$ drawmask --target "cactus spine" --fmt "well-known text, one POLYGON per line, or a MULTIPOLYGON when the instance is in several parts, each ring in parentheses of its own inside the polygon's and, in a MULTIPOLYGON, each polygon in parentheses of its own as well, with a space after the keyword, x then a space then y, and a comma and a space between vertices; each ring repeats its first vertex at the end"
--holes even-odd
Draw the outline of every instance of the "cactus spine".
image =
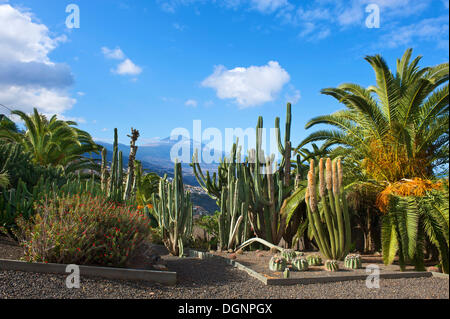
POLYGON ((292 262, 292 269, 296 271, 304 271, 308 270, 309 264, 306 258, 300 257, 296 257, 292 262))
POLYGON ((362 264, 361 257, 359 254, 350 254, 346 256, 344 260, 344 264, 345 268, 350 269, 358 269, 362 268, 362 264))
POLYGON ((334 260, 342 260, 349 250, 351 241, 351 230, 350 221, 344 189, 342 183, 343 176, 342 165, 340 159, 333 161, 327 158, 325 173, 323 166, 323 158, 319 162, 319 194, 321 198, 322 215, 319 211, 316 197, 317 195, 315 181, 315 177, 314 160, 311 160, 310 169, 308 176, 308 191, 305 197, 307 205, 308 219, 312 227, 312 232, 320 251, 326 258, 334 260))
POLYGON ((335 260, 327 260, 325 263, 325 268, 327 271, 334 272, 339 270, 339 266, 337 261, 335 260))
POLYGON ((307 259, 309 266, 317 266, 322 265, 322 259, 319 255, 315 254, 316 255, 311 255, 307 256, 307 259))
POLYGON ((160 180, 159 189, 159 200, 153 195, 154 211, 157 218, 159 227, 162 233, 163 241, 166 247, 172 255, 183 256, 184 241, 192 235, 193 213, 193 208, 190 199, 190 193, 185 191, 182 179, 182 173, 181 164, 176 160, 174 172, 174 177, 172 182, 168 182, 166 176, 160 180))
POLYGON ((286 269, 287 265, 287 261, 283 257, 276 255, 272 257, 269 262, 269 269, 272 271, 283 271, 286 269))

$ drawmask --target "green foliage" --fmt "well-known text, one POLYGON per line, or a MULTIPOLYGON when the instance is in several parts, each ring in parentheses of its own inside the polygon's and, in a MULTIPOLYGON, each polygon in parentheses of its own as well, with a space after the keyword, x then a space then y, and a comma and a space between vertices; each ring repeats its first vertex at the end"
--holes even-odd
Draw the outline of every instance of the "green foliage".
POLYGON ((38 164, 33 163, 32 157, 30 153, 25 151, 24 147, 22 145, 15 143, 8 143, 0 142, 0 171, 7 171, 9 176, 9 184, 10 188, 17 188, 19 181, 20 180, 26 184, 27 188, 31 189, 35 185, 36 185, 40 178, 47 180, 51 180, 60 185, 66 182, 66 175, 62 169, 49 166, 46 167, 38 164))
POLYGON ((101 197, 96 197, 86 194, 75 195, 47 198, 42 204, 36 203, 37 214, 28 221, 22 218, 18 218, 18 229, 15 233, 24 249, 25 261, 59 263, 85 265, 99 265, 119 267, 124 267, 139 245, 149 238, 150 232, 147 219, 144 214, 128 206, 115 204, 101 197))
POLYGON ((424 261, 424 244, 426 236, 430 241, 439 251, 439 256, 444 274, 449 272, 449 209, 448 205, 449 197, 447 184, 443 190, 435 190, 427 192, 427 195, 422 197, 416 196, 401 196, 391 195, 390 204, 388 212, 382 219, 382 241, 383 259, 385 264, 391 264, 397 252, 399 256, 399 262, 401 269, 405 268, 406 263, 410 262, 415 265, 416 270, 425 270, 424 261))
POLYGON ((0 172, 0 188, 6 188, 9 184, 9 175, 7 171, 3 171, 5 172, 0 172))
POLYGON ((21 111, 12 111, 11 114, 19 116, 26 126, 26 131, 22 133, 7 127, 0 127, 0 139, 11 142, 17 143, 22 145, 25 151, 31 154, 33 162, 45 166, 49 165, 62 167, 67 173, 79 171, 85 169, 98 169, 97 165, 91 160, 85 157, 83 154, 93 152, 98 153, 99 148, 88 133, 75 127, 76 123, 72 121, 68 121, 58 120, 56 114, 49 120, 42 114, 37 113, 39 112, 35 108, 33 114, 30 116, 21 111))
POLYGON ((193 208, 190 199, 190 193, 185 191, 183 185, 181 163, 175 162, 174 177, 171 183, 167 181, 166 177, 160 180, 159 185, 159 200, 153 193, 153 199, 154 207, 153 211, 158 221, 158 224, 161 231, 163 240, 166 247, 172 255, 176 255, 183 256, 184 241, 192 235, 193 213, 193 208))
POLYGON ((306 124, 306 128, 322 124, 331 125, 334 129, 314 132, 301 142, 297 149, 301 149, 306 144, 317 141, 325 141, 324 147, 335 145, 347 146, 347 152, 352 153, 361 158, 360 168, 364 167, 372 178, 381 181, 395 182, 403 178, 424 177, 431 178, 435 169, 448 165, 449 121, 449 93, 448 89, 449 69, 448 62, 430 67, 419 68, 420 56, 411 61, 412 49, 407 49, 401 59, 397 60, 396 72, 391 72, 386 62, 380 55, 368 56, 364 59, 373 67, 376 85, 365 88, 357 84, 345 83, 336 88, 327 88, 322 90, 322 94, 329 95, 347 107, 330 115, 315 117, 306 124))

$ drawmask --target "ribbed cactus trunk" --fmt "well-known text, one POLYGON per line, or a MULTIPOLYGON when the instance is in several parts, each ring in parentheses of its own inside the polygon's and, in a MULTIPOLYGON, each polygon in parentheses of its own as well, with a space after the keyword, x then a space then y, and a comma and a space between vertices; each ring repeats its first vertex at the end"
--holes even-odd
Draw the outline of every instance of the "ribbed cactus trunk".
POLYGON ((231 246, 247 239, 249 225, 253 229, 253 233, 258 237, 265 239, 274 244, 278 244, 285 233, 286 225, 286 217, 280 213, 283 202, 292 192, 293 184, 291 177, 291 145, 290 141, 291 113, 291 104, 287 105, 286 127, 284 145, 280 138, 279 117, 274 121, 277 129, 278 148, 282 158, 277 170, 273 155, 266 157, 262 148, 263 118, 259 116, 256 128, 256 148, 248 151, 248 156, 244 162, 240 164, 240 152, 237 151, 238 141, 234 144, 229 157, 222 160, 216 173, 211 177, 209 173, 203 174, 195 152, 191 166, 200 185, 217 203, 221 210, 221 215, 219 219, 220 248, 230 248, 230 240, 234 240, 231 246), (237 236, 230 237, 236 231, 237 236), (235 215, 235 211, 240 212, 235 215))
POLYGON ((192 235, 193 209, 190 199, 190 193, 185 191, 182 179, 181 163, 175 162, 174 179, 169 183, 166 176, 160 181, 159 188, 159 196, 158 200, 153 193, 154 211, 157 217, 159 227, 162 233, 163 241, 166 247, 172 255, 183 256, 184 241, 192 235))
POLYGON ((325 172, 323 165, 323 159, 319 160, 319 195, 321 199, 321 206, 323 214, 320 214, 317 203, 316 174, 314 167, 314 160, 311 160, 308 176, 308 186, 305 198, 307 206, 308 219, 312 228, 312 232, 320 251, 326 258, 334 260, 341 260, 345 257, 349 250, 351 242, 351 230, 350 219, 344 189, 342 184, 343 174, 342 167, 340 159, 333 161, 327 158, 325 172))
POLYGON ((102 158, 101 167, 101 188, 102 192, 105 192, 107 189, 108 185, 108 181, 107 158, 107 151, 105 147, 102 150, 101 154, 102 158))
POLYGON ((123 200, 125 201, 129 199, 133 188, 135 170, 134 169, 134 164, 138 147, 136 146, 136 142, 139 136, 139 131, 132 128, 131 129, 131 135, 127 136, 130 137, 130 151, 128 163, 128 168, 126 184, 125 189, 123 196, 123 200))

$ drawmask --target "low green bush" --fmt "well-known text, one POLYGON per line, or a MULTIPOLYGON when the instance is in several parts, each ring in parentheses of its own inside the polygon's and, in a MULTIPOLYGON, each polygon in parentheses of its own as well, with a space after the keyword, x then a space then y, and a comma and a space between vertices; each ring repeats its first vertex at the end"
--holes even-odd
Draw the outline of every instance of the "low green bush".
POLYGON ((68 195, 61 198, 45 200, 43 204, 36 203, 36 214, 29 219, 19 218, 17 222, 18 227, 15 234, 24 249, 24 261, 39 262, 112 266, 117 267, 124 267, 140 244, 149 239, 151 235, 148 217, 135 207, 113 203, 102 197, 95 197, 87 193, 80 195, 68 195))

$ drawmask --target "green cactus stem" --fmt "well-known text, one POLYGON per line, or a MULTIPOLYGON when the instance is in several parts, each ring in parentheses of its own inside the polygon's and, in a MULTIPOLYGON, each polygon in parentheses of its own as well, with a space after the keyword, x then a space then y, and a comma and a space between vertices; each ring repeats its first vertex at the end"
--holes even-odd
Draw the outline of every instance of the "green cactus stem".
POLYGON ((315 254, 314 255, 310 255, 306 258, 308 262, 309 266, 318 266, 322 265, 322 259, 319 255, 315 254))
POLYGON ((296 271, 307 271, 309 266, 308 260, 306 258, 302 257, 296 257, 292 262, 292 269, 296 271))
POLYGON ((272 271, 280 271, 280 272, 285 270, 287 266, 287 261, 283 257, 276 255, 272 257, 269 262, 269 269, 272 271))
POLYGON ((339 270, 339 266, 337 261, 335 260, 327 260, 325 263, 325 268, 326 270, 331 272, 335 272, 339 270))
POLYGON ((344 267, 348 269, 358 269, 362 268, 362 264, 361 257, 359 254, 350 254, 346 256, 344 260, 344 267))

